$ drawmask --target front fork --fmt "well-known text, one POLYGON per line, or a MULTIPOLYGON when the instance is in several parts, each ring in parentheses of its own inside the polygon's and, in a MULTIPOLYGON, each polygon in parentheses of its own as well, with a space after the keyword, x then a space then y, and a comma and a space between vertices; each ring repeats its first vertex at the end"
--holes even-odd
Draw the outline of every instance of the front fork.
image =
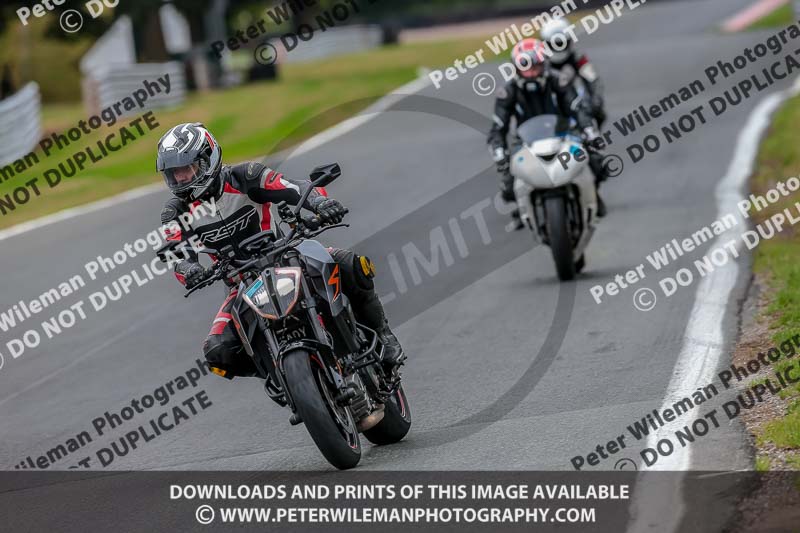
MULTIPOLYGON (((372 332, 373 338, 368 338, 359 330, 350 305, 345 305, 345 311, 323 323, 317 308, 317 304, 305 275, 300 279, 302 300, 297 304, 307 312, 307 321, 311 327, 312 334, 309 339, 298 341, 280 348, 274 333, 266 327, 264 332, 272 359, 289 407, 296 413, 294 402, 287 388, 281 364, 283 355, 298 348, 319 356, 326 377, 335 389, 331 391, 337 402, 347 406, 361 394, 367 394, 367 404, 360 407, 363 415, 372 411, 374 398, 381 396, 380 378, 369 367, 379 363, 379 358, 372 356, 377 348, 377 334, 372 332), (342 352, 346 352, 352 374, 347 378, 334 347, 335 342, 342 342, 342 352)), ((304 267, 298 256, 288 256, 288 266, 304 267)))
MULTIPOLYGON (((576 201, 574 187, 569 185, 554 189, 536 190, 518 178, 515 182, 515 194, 522 221, 534 234, 534 240, 539 244, 549 245, 549 236, 546 222, 547 218, 544 208, 544 198, 554 195, 564 196, 567 207, 570 211, 570 221, 577 221, 577 228, 570 227, 571 234, 575 231, 582 232, 581 214, 573 211, 573 207, 580 204, 576 201)), ((576 235, 570 235, 575 239, 576 235)))
POLYGON ((533 233, 535 241, 540 244, 546 241, 537 220, 541 220, 537 215, 533 197, 534 189, 524 181, 515 178, 514 185, 514 191, 517 202, 517 208, 519 212, 522 223, 533 233))

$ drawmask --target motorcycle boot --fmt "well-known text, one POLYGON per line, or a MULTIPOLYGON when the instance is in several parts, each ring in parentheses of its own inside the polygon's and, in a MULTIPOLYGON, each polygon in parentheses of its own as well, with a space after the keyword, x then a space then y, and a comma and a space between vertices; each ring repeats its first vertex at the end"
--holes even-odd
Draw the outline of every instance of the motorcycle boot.
POLYGON ((365 256, 359 256, 348 250, 334 249, 330 253, 342 269, 343 290, 350 300, 355 317, 360 322, 377 333, 379 340, 384 347, 383 364, 389 370, 404 364, 406 356, 396 336, 389 326, 383 306, 374 288, 375 267, 373 262, 365 256))

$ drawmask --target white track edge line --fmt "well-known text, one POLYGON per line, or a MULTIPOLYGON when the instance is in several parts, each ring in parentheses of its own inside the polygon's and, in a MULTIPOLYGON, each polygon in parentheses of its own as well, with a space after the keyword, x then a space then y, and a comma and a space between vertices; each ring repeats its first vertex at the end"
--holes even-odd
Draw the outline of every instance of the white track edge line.
MULTIPOLYGON (((739 263, 735 259, 701 279, 696 290, 694 304, 686 327, 682 348, 674 368, 660 411, 671 407, 677 400, 690 396, 698 388, 712 383, 723 356, 724 337, 723 324, 726 314, 720 312, 720 306, 727 308, 731 294, 739 278, 739 263)), ((765 97, 751 113, 737 140, 734 156, 724 177, 717 185, 715 193, 719 218, 729 214, 736 216, 739 224, 727 232, 718 236, 710 249, 716 248, 735 238, 739 243, 747 225, 737 208, 737 203, 743 199, 742 190, 753 172, 762 136, 770 125, 772 115, 784 101, 800 93, 800 78, 796 78, 791 88, 765 97)), ((651 481, 641 483, 642 491, 637 494, 634 501, 630 531, 640 531, 646 529, 662 531, 675 531, 680 525, 685 509, 680 481, 675 484, 670 494, 665 493, 663 484, 651 481), (656 500, 672 509, 668 523, 660 523, 654 528, 653 516, 648 516, 648 506, 656 500)), ((676 451, 668 457, 659 457, 659 462, 650 470, 687 471, 691 466, 691 445, 676 451)), ((675 424, 669 424, 648 436, 646 447, 655 448, 657 442, 673 429, 675 424)), ((696 408, 681 416, 688 419, 697 412, 696 408)), ((663 519, 667 516, 662 514, 658 519, 663 519)))

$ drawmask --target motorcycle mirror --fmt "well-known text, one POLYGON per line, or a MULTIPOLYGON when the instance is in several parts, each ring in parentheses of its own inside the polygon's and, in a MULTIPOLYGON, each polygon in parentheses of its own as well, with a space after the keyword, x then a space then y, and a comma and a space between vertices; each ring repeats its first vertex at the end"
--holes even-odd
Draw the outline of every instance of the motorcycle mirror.
POLYGON ((333 164, 322 165, 314 168, 310 174, 310 178, 314 187, 325 187, 341 176, 341 166, 337 163, 331 163, 333 164))

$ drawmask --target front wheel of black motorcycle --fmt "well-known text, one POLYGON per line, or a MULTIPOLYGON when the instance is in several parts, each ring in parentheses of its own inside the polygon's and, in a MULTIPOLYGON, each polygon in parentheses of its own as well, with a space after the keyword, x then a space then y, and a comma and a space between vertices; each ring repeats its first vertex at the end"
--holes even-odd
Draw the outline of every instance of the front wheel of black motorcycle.
POLYGON ((285 356, 282 363, 290 393, 296 408, 314 442, 330 464, 341 470, 353 468, 359 463, 361 455, 361 446, 357 429, 351 413, 347 407, 338 405, 333 398, 332 386, 327 379, 321 362, 317 356, 302 350, 295 350, 285 356))
POLYGON ((385 445, 397 443, 405 437, 409 431, 411 426, 411 412, 409 404, 402 386, 402 384, 394 393, 386 403, 384 410, 384 418, 376 425, 372 428, 363 432, 364 436, 372 443, 378 445, 385 445))

